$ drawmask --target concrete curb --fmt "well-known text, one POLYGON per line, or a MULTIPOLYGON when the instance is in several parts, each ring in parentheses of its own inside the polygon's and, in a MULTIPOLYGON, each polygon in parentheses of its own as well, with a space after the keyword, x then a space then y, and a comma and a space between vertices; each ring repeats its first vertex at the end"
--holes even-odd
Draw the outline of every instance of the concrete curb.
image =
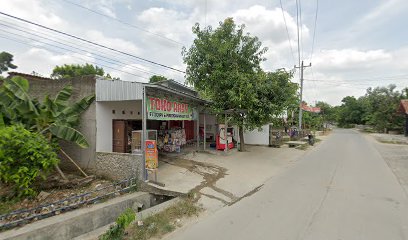
MULTIPOLYGON (((156 214, 167 209, 168 208, 180 202, 181 198, 180 197, 176 197, 176 198, 170 200, 162 203, 150 208, 137 213, 136 214, 136 220, 142 220, 148 217, 156 214)), ((93 231, 77 237, 72 240, 96 240, 100 236, 106 232, 114 222, 112 222, 104 226, 94 230, 93 231)))
MULTIPOLYGON (((122 196, 109 200, 106 202, 83 208, 45 219, 29 224, 19 228, 0 233, 0 239, 9 240, 23 240, 27 239, 36 240, 60 239, 58 240, 72 239, 109 224, 113 223, 116 219, 125 209, 130 208, 137 210, 137 205, 142 203, 146 209, 138 214, 150 210, 150 211, 142 214, 144 215, 150 212, 155 212, 155 207, 150 208, 151 204, 157 199, 152 199, 152 194, 145 192, 137 192, 122 196)), ((158 204, 156 207, 160 206, 162 204, 158 204)), ((172 202, 171 200, 167 202, 172 202)))

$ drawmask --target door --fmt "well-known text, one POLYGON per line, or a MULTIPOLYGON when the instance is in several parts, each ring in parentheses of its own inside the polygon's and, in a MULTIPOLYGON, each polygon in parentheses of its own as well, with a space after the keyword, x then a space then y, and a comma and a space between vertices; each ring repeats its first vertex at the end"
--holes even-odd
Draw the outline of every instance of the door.
POLYGON ((127 142, 126 135, 126 121, 122 120, 113 120, 113 135, 112 133, 113 140, 113 152, 125 153, 126 151, 127 142))

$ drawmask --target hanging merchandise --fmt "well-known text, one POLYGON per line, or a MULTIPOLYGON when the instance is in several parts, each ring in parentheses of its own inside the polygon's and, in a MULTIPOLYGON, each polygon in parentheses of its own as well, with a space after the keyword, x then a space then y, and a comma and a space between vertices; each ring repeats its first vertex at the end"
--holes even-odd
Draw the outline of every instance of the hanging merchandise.
POLYGON ((164 130, 159 130, 158 137, 158 149, 167 152, 180 152, 181 150, 181 146, 185 145, 187 143, 186 138, 185 130, 180 128, 174 128, 176 129, 164 130))

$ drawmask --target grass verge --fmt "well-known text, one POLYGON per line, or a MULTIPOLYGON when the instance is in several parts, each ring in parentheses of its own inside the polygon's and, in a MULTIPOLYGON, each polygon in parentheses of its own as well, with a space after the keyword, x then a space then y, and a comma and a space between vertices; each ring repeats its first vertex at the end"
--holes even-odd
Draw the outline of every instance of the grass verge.
POLYGON ((149 217, 143 220, 143 225, 138 227, 138 224, 131 224, 126 230, 127 233, 124 239, 135 240, 145 240, 149 239, 153 237, 160 237, 167 233, 171 232, 180 226, 180 219, 193 216, 197 216, 202 209, 203 208, 198 207, 194 201, 190 198, 185 198, 179 202, 175 205, 170 207, 163 211, 149 217))

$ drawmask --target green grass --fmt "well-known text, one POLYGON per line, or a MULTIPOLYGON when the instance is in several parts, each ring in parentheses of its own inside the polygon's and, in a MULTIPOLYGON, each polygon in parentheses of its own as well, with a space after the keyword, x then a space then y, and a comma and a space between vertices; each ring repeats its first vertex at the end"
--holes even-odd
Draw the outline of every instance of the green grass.
POLYGON ((394 140, 388 140, 378 139, 376 140, 382 143, 389 144, 401 144, 399 145, 403 144, 407 144, 406 142, 394 140))
POLYGON ((12 207, 17 203, 21 201, 21 199, 15 198, 10 199, 0 198, 0 215, 5 214, 6 214, 12 211, 13 209, 12 207))
POLYGON ((158 237, 162 236, 167 233, 174 231, 180 224, 176 221, 179 219, 193 216, 197 216, 201 210, 201 208, 197 206, 192 199, 186 198, 180 202, 175 205, 170 207, 163 211, 149 217, 143 220, 143 226, 138 226, 137 224, 133 224, 126 229, 127 235, 124 239, 141 240, 145 240, 149 239, 153 237, 158 237))

